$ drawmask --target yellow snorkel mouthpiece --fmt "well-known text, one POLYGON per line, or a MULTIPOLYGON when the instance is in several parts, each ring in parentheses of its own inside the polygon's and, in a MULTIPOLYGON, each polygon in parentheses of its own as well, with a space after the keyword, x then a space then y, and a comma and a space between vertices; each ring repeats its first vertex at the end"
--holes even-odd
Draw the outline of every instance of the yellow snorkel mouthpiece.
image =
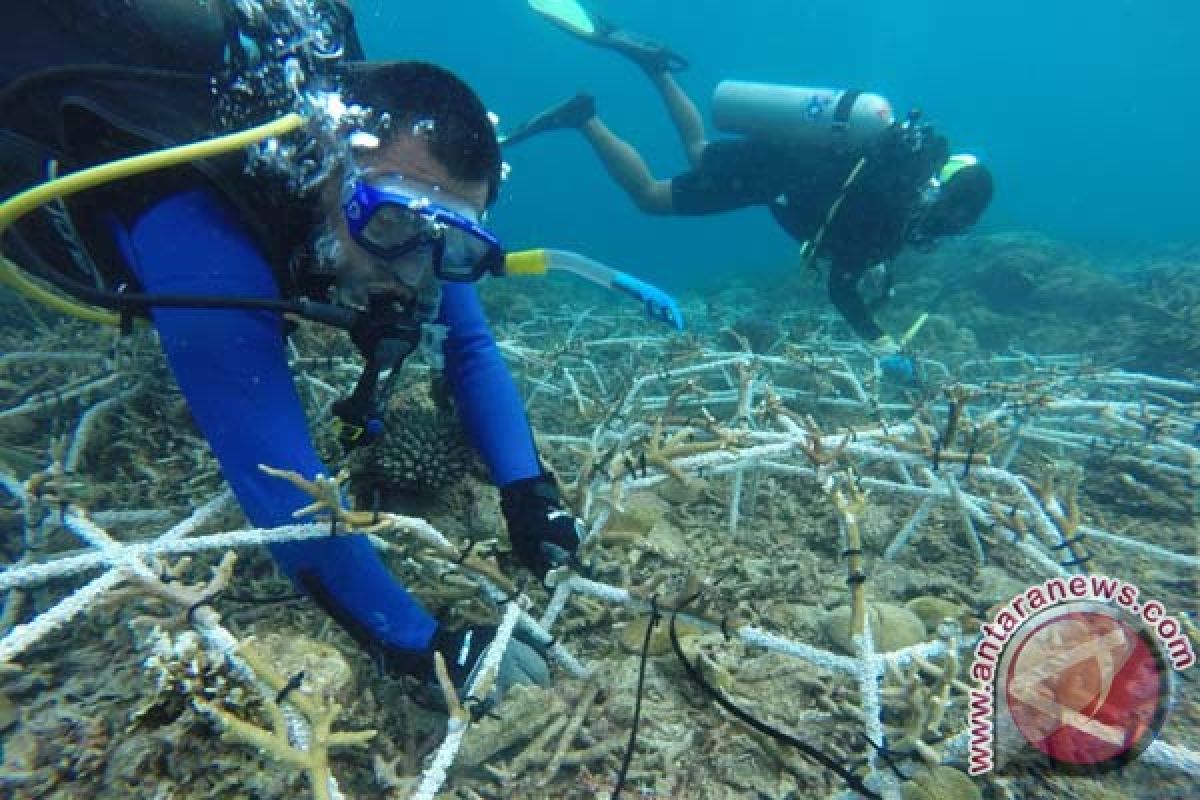
MULTIPOLYGON (((44 205, 96 187, 131 177, 237 151, 265 140, 293 133, 304 125, 304 118, 294 111, 261 126, 201 141, 117 160, 56 178, 23 191, 0 203, 0 235, 23 217, 44 205)), ((675 300, 660 289, 577 253, 553 249, 532 249, 508 254, 505 262, 506 274, 514 276, 542 276, 552 269, 572 272, 603 287, 623 291, 644 303, 647 313, 678 328, 683 329, 683 317, 675 300)), ((105 308, 79 301, 36 278, 0 253, 0 283, 49 308, 86 321, 115 326, 121 325, 122 315, 105 308)))
POLYGON ((541 248, 507 253, 505 260, 505 275, 510 276, 544 276, 549 268, 550 256, 547 250, 541 248))

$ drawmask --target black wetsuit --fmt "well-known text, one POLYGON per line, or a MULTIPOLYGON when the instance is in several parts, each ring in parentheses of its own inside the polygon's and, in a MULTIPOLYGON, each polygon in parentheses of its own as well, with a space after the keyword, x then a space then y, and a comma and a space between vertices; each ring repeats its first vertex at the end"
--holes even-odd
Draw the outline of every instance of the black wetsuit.
POLYGON ((818 231, 860 156, 867 159, 825 232, 819 254, 832 260, 828 286, 831 300, 856 333, 871 341, 884 335, 857 289, 860 276, 873 265, 894 258, 905 244, 907 231, 922 189, 948 157, 948 146, 941 136, 927 136, 921 147, 914 149, 896 127, 865 153, 842 153, 751 138, 720 140, 706 146, 699 167, 672 179, 673 209, 680 215, 705 215, 757 205, 767 205, 781 227, 797 241, 809 241, 818 231))

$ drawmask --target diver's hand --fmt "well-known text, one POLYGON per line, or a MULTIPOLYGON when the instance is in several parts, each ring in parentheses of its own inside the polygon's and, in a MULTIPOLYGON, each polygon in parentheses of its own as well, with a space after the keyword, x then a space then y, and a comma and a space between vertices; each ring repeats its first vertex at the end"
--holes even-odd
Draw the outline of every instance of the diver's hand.
POLYGON ((506 519, 510 541, 517 559, 542 581, 549 570, 572 562, 581 541, 583 530, 582 523, 571 513, 563 509, 562 502, 553 480, 547 474, 537 477, 516 481, 501 488, 501 506, 506 519))
POLYGON ((626 292, 644 303, 647 315, 652 318, 665 322, 680 330, 684 330, 684 318, 675 299, 660 289, 626 274, 619 274, 614 281, 614 287, 626 292))
MULTIPOLYGON (((430 685, 435 681, 432 662, 434 652, 441 652, 452 681, 461 694, 469 688, 497 631, 493 624, 455 629, 439 628, 433 638, 428 658, 428 672, 423 676, 430 685)), ((492 706, 512 687, 518 685, 548 686, 550 682, 549 666, 537 649, 514 635, 510 640, 501 661, 491 694, 485 698, 477 698, 485 708, 492 706)))

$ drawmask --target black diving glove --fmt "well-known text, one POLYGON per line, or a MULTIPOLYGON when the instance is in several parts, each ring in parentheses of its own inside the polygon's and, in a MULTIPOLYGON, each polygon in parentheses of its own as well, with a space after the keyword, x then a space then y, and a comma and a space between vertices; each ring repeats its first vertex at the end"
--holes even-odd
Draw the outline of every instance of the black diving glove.
POLYGON ((520 480, 501 488, 501 506, 506 520, 513 551, 518 560, 543 581, 549 570, 571 562, 581 542, 583 532, 582 523, 572 514, 564 509, 561 498, 553 480, 547 474, 536 477, 520 480))
MULTIPOLYGON (((431 685, 437 684, 433 664, 433 653, 441 652, 452 681, 460 692, 464 692, 469 686, 480 666, 490 644, 495 638, 497 627, 492 625, 452 629, 439 628, 432 639, 424 680, 431 685)), ((510 641, 501 662, 492 693, 486 698, 478 698, 486 707, 495 703, 512 687, 518 685, 548 686, 550 682, 549 667, 539 651, 529 644, 514 636, 510 641)))

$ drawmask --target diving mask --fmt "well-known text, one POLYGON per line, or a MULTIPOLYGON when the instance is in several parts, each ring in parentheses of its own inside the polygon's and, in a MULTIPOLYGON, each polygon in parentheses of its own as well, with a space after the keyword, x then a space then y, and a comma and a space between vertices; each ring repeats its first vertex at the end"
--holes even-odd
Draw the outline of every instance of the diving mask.
POLYGON ((465 201, 438 187, 391 173, 367 176, 360 173, 347 179, 343 192, 342 208, 350 235, 365 251, 380 259, 394 260, 428 249, 435 276, 443 281, 474 282, 487 273, 499 276, 504 274, 505 252, 498 238, 481 225, 478 212, 465 201))

